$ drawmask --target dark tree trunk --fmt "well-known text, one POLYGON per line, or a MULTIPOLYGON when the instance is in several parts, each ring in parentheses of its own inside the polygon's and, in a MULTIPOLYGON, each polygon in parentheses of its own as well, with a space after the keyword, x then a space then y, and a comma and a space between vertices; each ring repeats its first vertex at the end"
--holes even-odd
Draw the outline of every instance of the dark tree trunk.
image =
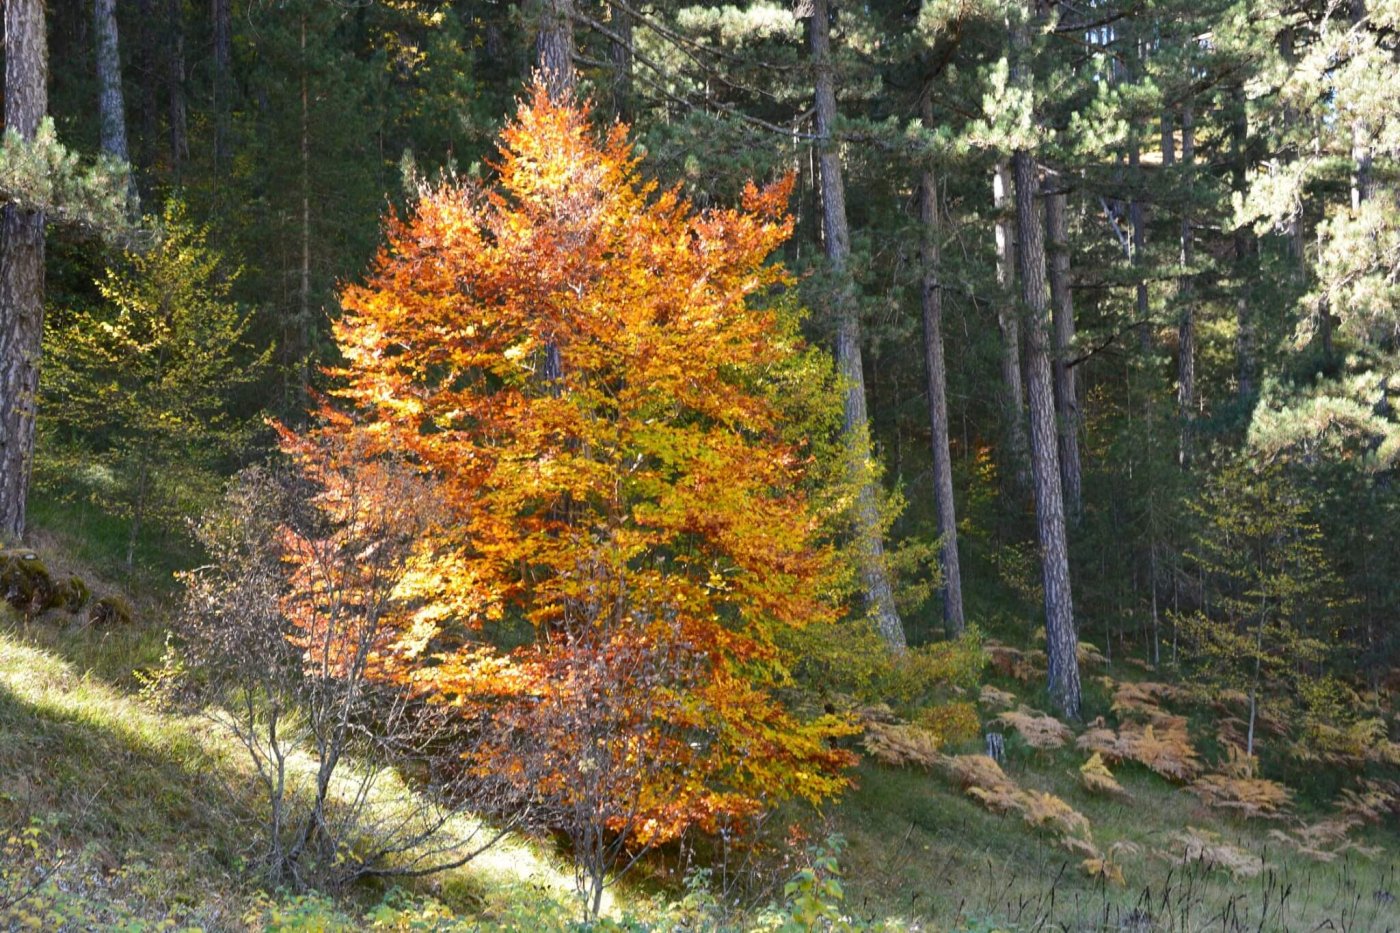
MULTIPOLYGON (((965 627, 950 450, 942 317, 943 311, 937 202, 937 183, 932 167, 925 167, 920 184, 921 253, 922 271, 921 304, 928 401, 931 432, 934 496, 941 546, 941 563, 945 623, 950 634, 961 634, 965 627)), ((932 103, 926 92, 921 103, 921 119, 926 128, 933 129, 932 103)))
MULTIPOLYGON (((27 494, 32 468, 43 320, 45 238, 43 214, 7 203, 0 219, 0 539, 21 540, 25 531, 27 494)), ((6 0, 4 7, 5 96, 4 101, 4 125, 25 140, 33 140, 47 109, 47 46, 43 0, 6 0)))
MULTIPOLYGON (((1237 330, 1236 343, 1238 395, 1244 401, 1254 396, 1256 369, 1254 332, 1247 285, 1249 262, 1253 252, 1253 235, 1246 224, 1235 228, 1233 236, 1234 258, 1239 292, 1236 297, 1236 316, 1237 330)), ((1231 92, 1231 101, 1234 112, 1231 129, 1230 157, 1232 168, 1232 183, 1234 191, 1242 195, 1247 192, 1248 143, 1248 116, 1246 99, 1242 86, 1236 86, 1231 92)), ((1324 347, 1330 357, 1330 311, 1324 306, 1321 312, 1324 347)))
POLYGON ((1075 328, 1071 280, 1067 195, 1063 178, 1047 179, 1045 206, 1048 241, 1050 288, 1053 323, 1053 373, 1057 416, 1059 464, 1066 512, 1070 521, 1077 524, 1081 512, 1082 494, 1081 464, 1078 437, 1080 418, 1076 372, 1068 364, 1075 334, 1075 328))
POLYGON ((213 31, 213 106, 215 127, 214 142, 214 164, 216 176, 221 176, 226 169, 229 155, 229 133, 231 109, 231 92, 232 28, 230 0, 211 0, 211 16, 213 31))
POLYGON ((997 161, 993 178, 993 192, 996 221, 995 230, 999 295, 997 318, 1001 338, 1002 402, 1007 464, 1015 493, 1019 497, 1030 490, 1029 464, 1024 424, 1024 392, 1022 374, 1020 320, 1020 303, 1015 291, 1016 243, 1011 171, 1005 161, 997 161))
POLYGON ((171 176, 178 185, 180 180, 183 166, 188 157, 187 119, 185 90, 184 17, 183 0, 167 0, 169 43, 167 66, 167 87, 169 103, 169 120, 171 176))
POLYGON ((138 0, 137 8, 138 12, 139 65, 137 69, 139 84, 140 132, 136 134, 137 146, 137 158, 143 179, 153 163, 153 145, 157 137, 157 106, 159 82, 158 71, 160 61, 159 42, 160 31, 159 20, 155 13, 154 0, 138 0))
MULTIPOLYGON (((1079 718, 1081 695, 1069 570, 1065 519, 1058 459, 1058 443, 1052 375, 1044 234, 1035 202, 1039 188, 1034 153, 1023 149, 1014 154, 1017 225, 1020 235, 1018 254, 1023 301, 1026 309, 1026 362, 1032 475, 1036 502, 1037 530, 1041 557, 1046 619, 1049 694, 1055 707, 1067 719, 1079 718)), ((1022 20, 1013 24, 1012 41, 1017 86, 1029 92, 1031 85, 1029 66, 1029 25, 1022 20)))
POLYGON ((1142 183, 1140 143, 1136 134, 1130 131, 1128 157, 1129 179, 1134 191, 1129 204, 1129 212, 1131 244, 1131 260, 1137 280, 1135 287, 1135 303, 1136 319, 1140 324, 1143 349, 1150 349, 1153 342, 1153 328, 1149 318, 1149 294, 1146 280, 1145 257, 1146 220, 1144 207, 1141 201, 1140 190, 1142 183))
POLYGON ((634 119, 633 106, 632 73, 633 69, 634 25, 632 13, 614 4, 611 8, 611 27, 617 37, 611 41, 611 53, 613 69, 612 82, 613 112, 619 120, 629 123, 634 119))
POLYGON ((876 486, 868 470, 871 457, 859 324, 853 285, 848 268, 850 245, 841 160, 833 135, 836 112, 834 68, 831 57, 827 0, 813 0, 810 27, 810 41, 815 80, 815 111, 825 252, 838 284, 833 299, 837 327, 836 348, 837 365, 844 383, 844 434, 857 491, 855 513, 857 556, 867 612, 886 641, 895 649, 902 649, 907 641, 896 609, 884 553, 876 486))
POLYGON ((573 22, 573 0, 531 0, 536 29, 535 66, 543 79, 551 99, 558 101, 571 99, 576 89, 576 75, 574 67, 575 44, 573 22))
POLYGON ((1196 341, 1195 300, 1192 272, 1194 261, 1194 231, 1191 216, 1191 199, 1194 188, 1194 104, 1188 100, 1182 106, 1182 135, 1181 158, 1186 198, 1181 225, 1180 263, 1181 267, 1178 289, 1180 312, 1178 328, 1178 399, 1181 427, 1179 458, 1183 467, 1188 465, 1192 457, 1194 421, 1197 407, 1195 377, 1196 341))

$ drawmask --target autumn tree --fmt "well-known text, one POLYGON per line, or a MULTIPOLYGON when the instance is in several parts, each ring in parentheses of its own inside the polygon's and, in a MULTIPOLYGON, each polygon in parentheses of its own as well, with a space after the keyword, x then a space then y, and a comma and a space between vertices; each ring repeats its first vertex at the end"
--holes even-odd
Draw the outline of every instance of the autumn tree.
POLYGON ((539 83, 503 134, 492 186, 449 182, 424 191, 410 217, 390 220, 385 247, 365 284, 345 289, 336 335, 343 357, 338 396, 361 420, 330 419, 320 431, 360 436, 364 456, 403 455, 431 480, 446 516, 422 530, 397 593, 402 612, 375 649, 385 676, 408 683, 493 733, 494 750, 465 764, 516 776, 520 797, 586 831, 574 839, 613 853, 748 816, 785 797, 817 801, 840 791, 848 755, 828 743, 844 726, 830 717, 802 721, 774 697, 788 666, 774 639, 784 631, 838 615, 839 566, 824 536, 842 496, 812 494, 804 406, 818 398, 833 432, 839 423, 832 366, 800 340, 788 273, 768 259, 791 232, 788 180, 745 191, 742 208, 696 211, 679 193, 644 182, 622 126, 598 138, 585 108, 554 102, 539 83))

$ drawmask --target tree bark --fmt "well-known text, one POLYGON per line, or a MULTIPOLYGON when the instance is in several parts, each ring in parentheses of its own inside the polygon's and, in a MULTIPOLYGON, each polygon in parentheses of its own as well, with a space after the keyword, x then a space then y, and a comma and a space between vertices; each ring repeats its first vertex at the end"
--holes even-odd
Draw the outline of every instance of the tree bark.
POLYGON ((116 0, 94 0, 94 24, 99 95, 100 145, 102 150, 127 166, 128 211, 134 217, 140 215, 139 197, 131 171, 126 125, 126 117, 116 14, 116 0))
POLYGON ((1194 104, 1189 100, 1182 105, 1182 136, 1181 157, 1186 201, 1181 222, 1180 264, 1181 270, 1178 282, 1178 301, 1180 308, 1178 331, 1178 401, 1181 424, 1179 460, 1183 467, 1189 465, 1193 452, 1194 420, 1197 406, 1195 380, 1196 343, 1195 300, 1192 273, 1194 261, 1194 232, 1191 214, 1191 206, 1194 188, 1194 104))
MULTIPOLYGON (((943 295, 940 274, 941 262, 937 205, 937 182, 932 166, 925 166, 920 181, 921 258, 922 266, 921 308, 931 437, 934 496, 941 552, 942 590, 945 625, 951 635, 961 634, 965 628, 949 438, 942 314, 943 295)), ((921 102, 921 119, 926 129, 933 129, 932 101, 926 92, 921 102)))
POLYGON ((185 94, 184 13, 182 0, 167 0, 167 11, 170 47, 168 51, 167 74, 167 87, 169 102, 169 120, 171 176, 178 186, 181 177, 182 167, 188 156, 187 116, 185 94))
POLYGON ((1150 349, 1153 343, 1153 328, 1149 320, 1149 296, 1145 268, 1145 246, 1146 226, 1145 213, 1140 196, 1142 181, 1140 143, 1135 132, 1129 130, 1128 157, 1129 179, 1133 189, 1132 197, 1129 203, 1129 212, 1131 244, 1131 261, 1137 280, 1135 287, 1135 302, 1136 320, 1141 322, 1141 341, 1144 349, 1150 349))
MULTIPOLYGON (((1233 231, 1234 258, 1238 293, 1236 297, 1236 317, 1237 329, 1236 344, 1238 397, 1246 401, 1254 396, 1256 371, 1254 334, 1247 290, 1247 266, 1252 253, 1252 235, 1247 225, 1241 225, 1233 231)), ((1231 100, 1234 111, 1231 129, 1230 154, 1233 190, 1243 196, 1247 191, 1247 169, 1248 113, 1243 87, 1238 85, 1231 91, 1231 100)), ((1325 349, 1330 357, 1330 311, 1324 306, 1321 312, 1325 349)))
MULTIPOLYGON (((45 217, 8 203, 0 216, 0 538, 17 541, 25 534, 27 494, 32 468, 44 307, 45 217)), ((4 99, 4 125, 25 140, 33 140, 47 110, 47 44, 43 0, 7 0, 4 5, 5 94, 4 99)))
MULTIPOLYGON (((1052 703, 1065 718, 1078 719, 1080 711, 1081 689, 1077 658, 1077 636, 1073 615, 1064 509, 1058 458, 1058 446, 1052 376, 1044 236, 1035 201, 1039 189, 1034 152, 1019 148, 1014 155, 1017 226, 1020 234, 1018 264, 1026 313, 1026 363, 1030 426, 1030 447, 1046 617, 1048 686, 1052 703)), ((1024 19, 1016 19, 1011 27, 1016 85, 1028 93, 1032 87, 1029 66, 1029 23, 1024 19)), ((1027 15, 1035 8, 1028 4, 1027 15)))
POLYGON ((543 80, 551 100, 562 101, 571 99, 576 90, 576 73, 574 67, 575 42, 573 24, 573 0, 531 0, 536 30, 536 53, 535 66, 543 80))
POLYGON ((886 642, 898 651, 906 646, 905 635, 895 605, 884 552, 876 486, 870 472, 871 457, 859 324, 853 285, 848 268, 850 246, 841 160, 833 135, 836 112, 834 68, 831 57, 827 0, 813 0, 809 34, 814 74, 816 126, 825 254, 837 281, 833 302, 837 326, 836 359, 844 385, 844 436, 853 479, 857 488, 855 515, 856 548, 866 610, 886 642))
POLYGON ((617 119, 630 124, 634 118, 633 103, 632 72, 633 68, 634 24, 632 14, 618 5, 611 5, 611 26, 617 37, 611 41, 613 110, 617 119))
POLYGON ((116 13, 116 0, 94 0, 94 19, 100 118, 100 146, 103 151, 124 162, 130 162, 128 149, 116 13))
POLYGON ((1082 507, 1082 486, 1081 461, 1078 440, 1080 417, 1076 371, 1068 365, 1075 333, 1075 327, 1070 272, 1067 196, 1063 179, 1048 179, 1045 201, 1049 256, 1049 269, 1053 324, 1053 373, 1057 416, 1059 465, 1067 518, 1077 525, 1082 507))
POLYGON ((216 177, 221 177, 226 169, 229 155, 229 135, 231 100, 230 85, 232 50, 232 28, 230 0, 211 0, 211 17, 213 29, 213 105, 215 130, 213 154, 216 177))
POLYGON ((997 277, 1000 295, 997 310, 998 325, 1001 339, 1002 401, 1007 463, 1015 492, 1019 497, 1029 491, 1031 484, 1028 467, 1027 444, 1024 426, 1024 392, 1022 374, 1020 320, 1020 307, 1015 291, 1017 257, 1011 171, 1004 159, 996 163, 993 178, 994 207, 996 216, 995 233, 997 260, 997 277))

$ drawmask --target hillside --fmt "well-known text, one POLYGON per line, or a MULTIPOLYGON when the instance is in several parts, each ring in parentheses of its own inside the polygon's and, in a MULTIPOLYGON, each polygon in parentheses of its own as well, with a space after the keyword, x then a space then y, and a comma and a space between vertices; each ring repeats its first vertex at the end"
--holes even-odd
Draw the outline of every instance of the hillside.
MULTIPOLYGON (((823 815, 800 816, 808 839, 843 836, 844 911, 854 919, 917 929, 1008 929, 1263 930, 1400 928, 1400 835, 1394 825, 1357 825, 1342 838, 1317 837, 1310 853, 1299 840, 1331 814, 1305 800, 1280 819, 1244 820, 1208 808, 1194 795, 1135 763, 1113 768, 1124 793, 1106 797, 1087 792, 1078 771, 1086 756, 1072 746, 1038 750, 1008 728, 1006 774, 1020 789, 1054 793, 1089 820, 1083 833, 1113 865, 1102 877, 1091 877, 1051 831, 1033 828, 1014 812, 999 816, 962 792, 941 765, 892 767, 867 760, 855 773, 855 788, 823 815)), ((53 929, 66 916, 72 929, 177 927, 222 930, 273 928, 355 928, 387 891, 383 885, 360 886, 337 899, 304 900, 262 889, 248 868, 259 812, 247 759, 206 717, 163 710, 160 693, 175 686, 150 675, 162 665, 168 597, 149 589, 129 594, 137 617, 129 626, 91 626, 60 612, 29 621, 6 606, 0 619, 0 823, 9 830, 0 902, 26 890, 32 868, 54 873, 24 899, 0 913, 7 929, 53 929)), ((412 884, 377 909, 380 928, 479 928, 526 929, 563 926, 575 916, 571 872, 549 841, 508 838, 462 869, 412 884), (427 909, 419 895, 440 902, 427 909)), ((605 914, 669 928, 684 916, 708 929, 722 922, 738 929, 767 922, 756 912, 685 912, 679 880, 665 865, 676 853, 663 853, 611 894, 605 914)), ((800 845, 759 865, 766 873, 789 871, 803 862, 800 845)), ((751 877, 739 887, 751 897, 775 894, 751 877)), ((91 567, 59 556, 53 566, 74 565, 98 580, 91 567)), ((409 790, 381 788, 385 807, 409 790)), ((476 827, 464 822, 451 827, 465 840, 476 827)), ((1008 696, 991 689, 983 697, 1005 705, 1008 696)), ((47 537, 52 553, 64 553, 57 538, 47 537)), ((1019 682, 1002 676, 994 682, 1013 689, 1019 682)), ((99 593, 121 589, 98 581, 99 593)))

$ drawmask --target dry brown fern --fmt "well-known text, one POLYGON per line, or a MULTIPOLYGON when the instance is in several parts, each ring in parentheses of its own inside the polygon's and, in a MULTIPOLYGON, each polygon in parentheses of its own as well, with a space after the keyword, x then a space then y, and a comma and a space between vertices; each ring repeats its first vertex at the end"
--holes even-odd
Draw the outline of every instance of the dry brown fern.
POLYGON ((1088 792, 1126 798, 1130 796, 1110 771, 1099 752, 1095 752, 1078 770, 1081 783, 1088 792))
POLYGON ((989 684, 984 684, 981 688, 979 696, 979 703, 989 708, 998 710, 1009 709, 1017 704, 1017 697, 1011 692, 1001 690, 989 684))
POLYGON ((915 725, 904 723, 866 722, 863 744, 870 755, 881 763, 899 767, 911 765, 933 768, 940 762, 939 739, 927 730, 915 725))
POLYGON ((1050 715, 1022 706, 1015 710, 1003 713, 994 721, 1017 731, 1028 745, 1037 749, 1053 749, 1063 747, 1073 736, 1073 732, 1067 725, 1050 715))
POLYGON ((1092 846, 1090 820, 1060 798, 1046 792, 1024 790, 1003 772, 995 760, 985 755, 962 755, 942 758, 940 764, 958 783, 964 792, 990 810, 999 813, 1017 813, 1031 826, 1052 832, 1062 844, 1074 851, 1081 851, 1083 846, 1092 846))
POLYGON ((1170 779, 1183 782, 1191 781, 1201 772, 1202 768, 1197 752, 1191 744, 1184 719, 1177 717, 1164 723, 1141 725, 1126 723, 1119 729, 1119 744, 1124 750, 1124 757, 1137 761, 1157 773, 1170 779))

